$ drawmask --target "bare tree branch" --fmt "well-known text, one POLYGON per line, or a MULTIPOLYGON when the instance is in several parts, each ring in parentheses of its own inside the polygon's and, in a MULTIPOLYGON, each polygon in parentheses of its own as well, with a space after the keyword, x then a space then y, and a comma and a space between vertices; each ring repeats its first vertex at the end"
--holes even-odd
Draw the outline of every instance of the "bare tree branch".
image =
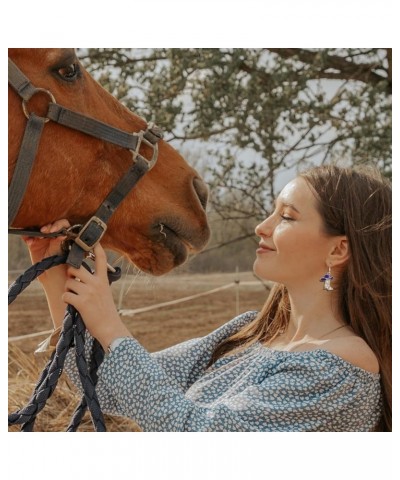
MULTIPOLYGON (((386 72, 389 77, 384 77, 373 71, 375 69, 382 66, 375 63, 357 63, 346 60, 346 58, 336 55, 326 55, 324 58, 325 64, 323 69, 316 73, 317 78, 336 79, 347 79, 356 80, 375 85, 386 79, 391 87, 391 70, 386 72), (327 72, 328 69, 335 69, 339 72, 327 72)), ((268 50, 279 55, 283 58, 297 57, 299 60, 311 65, 315 63, 321 53, 303 49, 284 49, 270 48, 268 50)))

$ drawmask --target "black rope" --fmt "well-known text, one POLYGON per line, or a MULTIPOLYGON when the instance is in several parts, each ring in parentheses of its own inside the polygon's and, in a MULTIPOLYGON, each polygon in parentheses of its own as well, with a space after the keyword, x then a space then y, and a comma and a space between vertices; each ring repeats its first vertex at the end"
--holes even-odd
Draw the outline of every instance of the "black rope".
POLYGON ((45 271, 55 266, 61 265, 66 263, 67 255, 63 254, 64 255, 56 255, 46 258, 39 262, 33 265, 17 278, 9 288, 8 295, 8 305, 10 305, 24 289, 28 287, 33 280, 34 280, 45 271))
MULTIPOLYGON (((101 346, 98 341, 94 339, 91 355, 89 373, 95 387, 98 380, 97 371, 102 362, 104 358, 104 352, 101 346)), ((67 432, 76 432, 83 418, 88 406, 87 401, 84 394, 81 401, 75 410, 69 425, 68 424, 67 432)))
MULTIPOLYGON (((98 341, 94 340, 91 353, 90 372, 88 368, 85 355, 85 335, 86 329, 83 321, 78 311, 72 306, 68 304, 63 323, 63 327, 56 348, 42 372, 33 393, 26 406, 8 416, 8 425, 22 424, 21 431, 33 431, 34 424, 37 416, 45 406, 55 389, 64 367, 66 356, 70 348, 75 347, 75 357, 83 391, 83 397, 73 416, 67 431, 76 431, 80 424, 86 410, 90 411, 92 422, 96 431, 107 431, 95 389, 97 382, 97 370, 104 357, 104 352, 98 341)), ((66 262, 67 254, 46 258, 31 267, 10 286, 8 304, 12 303, 15 299, 35 278, 48 269, 66 262)), ((110 273, 108 277, 110 283, 120 278, 121 271, 118 267, 114 273, 110 273)))

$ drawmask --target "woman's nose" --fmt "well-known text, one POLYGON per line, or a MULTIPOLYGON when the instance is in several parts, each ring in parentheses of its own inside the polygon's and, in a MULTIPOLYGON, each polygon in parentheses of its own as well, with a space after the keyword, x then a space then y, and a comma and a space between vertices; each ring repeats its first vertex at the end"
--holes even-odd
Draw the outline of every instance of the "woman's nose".
POLYGON ((256 226, 255 230, 255 234, 260 237, 268 237, 272 235, 273 231, 273 223, 270 216, 262 222, 256 226))

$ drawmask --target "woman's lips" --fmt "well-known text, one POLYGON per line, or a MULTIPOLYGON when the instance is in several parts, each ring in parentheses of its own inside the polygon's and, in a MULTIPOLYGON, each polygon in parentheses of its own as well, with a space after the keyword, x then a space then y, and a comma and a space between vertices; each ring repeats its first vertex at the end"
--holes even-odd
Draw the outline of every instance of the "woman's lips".
POLYGON ((272 252, 276 251, 275 250, 265 245, 260 244, 258 249, 256 251, 257 254, 262 254, 272 252))

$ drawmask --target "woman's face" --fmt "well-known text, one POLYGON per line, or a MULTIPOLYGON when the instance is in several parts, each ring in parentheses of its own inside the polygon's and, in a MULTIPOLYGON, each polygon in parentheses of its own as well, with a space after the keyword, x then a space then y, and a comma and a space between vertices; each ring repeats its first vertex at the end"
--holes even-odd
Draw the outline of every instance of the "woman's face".
POLYGON ((255 232, 260 238, 259 248, 257 250, 257 257, 254 264, 254 272, 260 278, 284 284, 288 287, 309 285, 321 289, 320 279, 327 271, 326 259, 332 246, 332 238, 324 233, 322 219, 316 207, 316 199, 312 192, 311 188, 303 178, 298 177, 286 185, 277 199, 275 211, 265 220, 256 227, 255 232))

